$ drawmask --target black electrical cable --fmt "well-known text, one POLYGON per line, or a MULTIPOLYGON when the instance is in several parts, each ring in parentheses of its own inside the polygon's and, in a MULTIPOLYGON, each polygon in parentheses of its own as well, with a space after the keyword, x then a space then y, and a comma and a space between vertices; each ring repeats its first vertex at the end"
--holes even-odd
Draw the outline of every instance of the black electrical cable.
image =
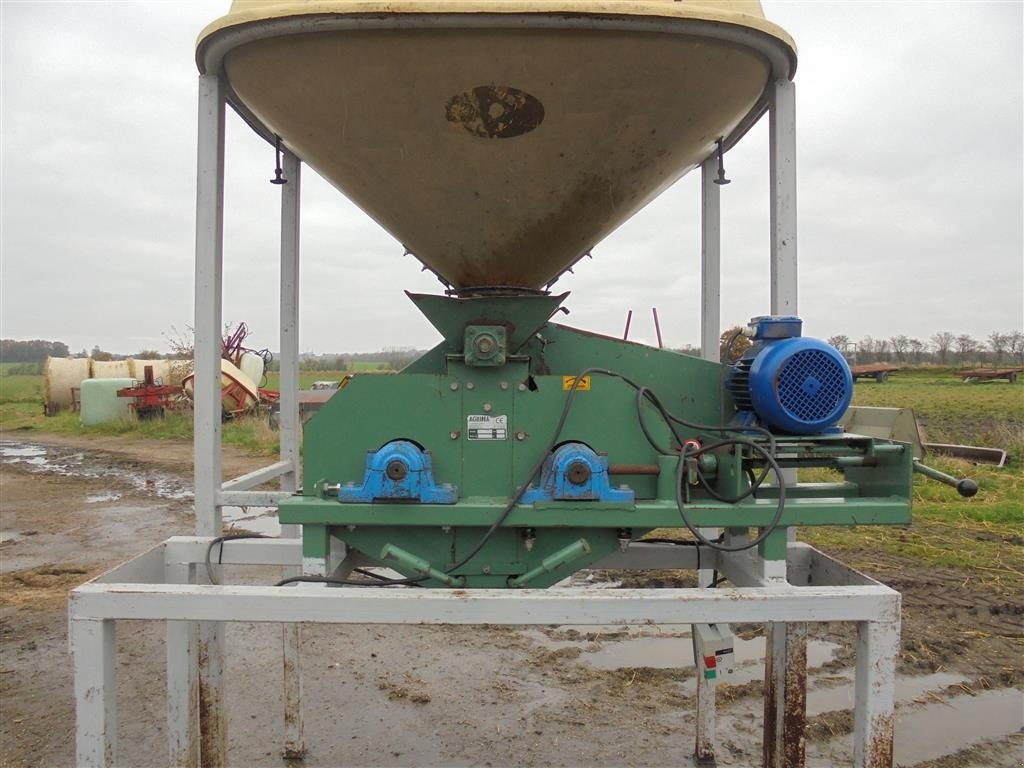
POLYGON ((735 552, 751 549, 765 540, 777 527, 783 515, 785 504, 785 481, 781 468, 770 453, 761 446, 752 441, 741 438, 727 438, 691 451, 686 449, 678 464, 676 478, 676 502, 682 521, 699 542, 718 551, 735 552), (777 478, 779 492, 775 514, 769 523, 756 538, 747 543, 734 546, 716 542, 705 537, 686 515, 685 506, 682 495, 686 458, 695 457, 705 452, 719 448, 726 445, 744 445, 762 454, 768 466, 777 478))
POLYGON ((204 560, 207 576, 210 584, 215 585, 219 583, 216 579, 212 568, 211 557, 213 547, 219 544, 221 545, 218 556, 218 565, 221 564, 223 553, 223 543, 227 541, 245 539, 257 539, 268 538, 264 535, 260 534, 227 534, 212 539, 209 543, 206 550, 204 560))
MULTIPOLYGON (((642 415, 642 402, 645 398, 656 408, 672 432, 678 444, 684 445, 684 441, 671 422, 676 421, 692 428, 705 432, 717 431, 722 433, 750 429, 765 433, 769 437, 770 451, 775 454, 774 436, 760 428, 745 428, 715 427, 693 424, 671 414, 663 405, 654 393, 644 387, 637 389, 637 400, 638 418, 643 432, 648 441, 655 450, 665 455, 675 455, 676 452, 666 451, 658 445, 646 428, 642 415)), ((697 473, 699 482, 712 497, 725 503, 739 503, 756 492, 767 477, 769 471, 766 466, 760 476, 755 478, 750 472, 751 487, 737 497, 725 497, 719 494, 709 485, 698 464, 697 473)))
MULTIPOLYGON (((674 424, 705 432, 757 432, 766 435, 770 445, 770 452, 752 441, 740 438, 728 439, 704 446, 688 455, 696 456, 710 449, 732 444, 748 445, 765 456, 769 466, 777 473, 781 481, 781 471, 774 460, 775 444, 774 436, 768 431, 758 427, 705 426, 686 421, 667 410, 653 392, 624 375, 608 369, 598 368, 587 368, 576 377, 568 393, 553 434, 532 469, 511 499, 471 551, 460 560, 444 570, 444 574, 451 574, 463 567, 479 553, 497 530, 503 525, 542 468, 548 457, 557 445, 581 382, 589 375, 595 374, 618 378, 637 391, 638 420, 645 437, 656 451, 665 455, 676 455, 675 451, 666 451, 659 446, 647 428, 642 416, 642 403, 645 398, 659 413, 680 445, 685 444, 674 424)), ((683 521, 700 542, 722 551, 740 551, 757 545, 773 531, 782 515, 785 496, 784 490, 780 490, 779 504, 775 517, 762 534, 748 545, 729 548, 708 539, 697 531, 689 522, 682 507, 681 496, 682 470, 685 464, 681 457, 677 477, 676 498, 683 521)), ((385 579, 381 577, 377 583, 316 576, 301 576, 280 580, 276 586, 303 582, 336 584, 347 586, 400 586, 417 584, 428 579, 428 576, 399 579, 385 579)), ((767 474, 767 468, 759 482, 736 500, 741 500, 755 491, 767 474)))

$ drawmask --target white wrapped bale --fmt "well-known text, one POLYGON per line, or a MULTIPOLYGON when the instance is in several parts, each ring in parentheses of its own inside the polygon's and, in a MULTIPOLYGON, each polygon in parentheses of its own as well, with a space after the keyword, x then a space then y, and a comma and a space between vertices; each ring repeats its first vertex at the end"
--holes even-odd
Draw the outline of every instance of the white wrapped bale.
POLYGON ((48 357, 44 366, 44 395, 48 414, 55 412, 61 408, 71 406, 73 401, 72 394, 72 388, 79 389, 83 380, 90 379, 90 368, 91 360, 87 358, 70 358, 48 357))
POLYGON ((91 370, 91 378, 98 379, 121 379, 132 378, 129 360, 111 361, 99 361, 93 360, 91 370))

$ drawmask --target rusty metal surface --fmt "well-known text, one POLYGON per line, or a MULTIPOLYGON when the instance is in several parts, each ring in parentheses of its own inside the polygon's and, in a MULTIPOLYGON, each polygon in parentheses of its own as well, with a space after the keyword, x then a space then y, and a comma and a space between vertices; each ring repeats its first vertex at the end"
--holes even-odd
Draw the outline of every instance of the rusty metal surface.
POLYGON ((807 625, 802 623, 786 624, 786 651, 785 684, 783 699, 783 720, 782 724, 783 738, 783 768, 802 768, 805 764, 806 696, 807 688, 807 625))
POLYGON ((805 752, 807 662, 806 651, 807 625, 803 623, 771 623, 767 634, 765 666, 763 765, 767 768, 802 768, 805 764, 805 752))
MULTIPOLYGON (((223 699, 220 684, 221 650, 218 640, 202 630, 197 645, 197 653, 199 673, 198 691, 200 768, 226 768, 227 738, 223 699)), ((223 630, 218 627, 217 633, 223 630)))
POLYGON ((865 748, 865 759, 864 768, 892 768, 893 764, 894 736, 894 715, 874 718, 872 729, 873 736, 865 748))
POLYGON ((766 635, 764 678, 762 764, 764 768, 779 768, 776 761, 777 721, 778 717, 775 667, 776 663, 775 656, 772 650, 772 634, 774 625, 769 623, 766 635))
POLYGON ((283 662, 285 743, 281 756, 286 760, 301 760, 307 755, 302 710, 301 629, 301 624, 290 624, 282 626, 283 634, 282 652, 283 662))
POLYGON ((656 476, 660 474, 660 469, 658 465, 636 464, 609 464, 608 469, 609 475, 647 475, 656 476))

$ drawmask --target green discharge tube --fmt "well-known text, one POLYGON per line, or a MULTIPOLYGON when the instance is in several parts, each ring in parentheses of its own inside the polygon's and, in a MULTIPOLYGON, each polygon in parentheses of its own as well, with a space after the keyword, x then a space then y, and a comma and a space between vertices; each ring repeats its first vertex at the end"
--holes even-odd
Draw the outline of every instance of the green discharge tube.
POLYGON ((429 562, 389 543, 383 547, 379 558, 385 561, 392 560, 409 569, 423 576, 427 576, 443 583, 450 587, 464 587, 466 580, 464 576, 452 576, 432 567, 429 562))
POLYGON ((531 581, 545 573, 550 573, 590 553, 591 549, 586 539, 580 539, 575 542, 554 553, 541 561, 540 565, 517 577, 510 578, 507 584, 511 587, 521 587, 526 585, 531 581))

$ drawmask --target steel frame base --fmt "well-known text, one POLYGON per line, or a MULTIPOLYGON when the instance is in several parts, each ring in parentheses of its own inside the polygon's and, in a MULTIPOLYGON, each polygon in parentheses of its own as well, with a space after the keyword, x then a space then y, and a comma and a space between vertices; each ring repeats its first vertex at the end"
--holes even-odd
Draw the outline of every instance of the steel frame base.
MULTIPOLYGON (((892 758, 895 673, 900 628, 900 594, 805 544, 790 543, 785 578, 748 553, 723 554, 699 547, 640 543, 610 556, 597 567, 643 569, 714 567, 737 586, 731 588, 480 590, 337 588, 308 583, 282 587, 197 584, 197 566, 203 564, 208 537, 173 537, 72 591, 69 603, 69 634, 74 663, 76 703, 76 759, 78 766, 113 766, 117 759, 115 684, 115 624, 119 619, 166 621, 169 758, 170 765, 204 766, 200 708, 216 706, 213 722, 226 723, 222 701, 204 703, 197 671, 204 646, 199 628, 212 625, 222 631, 224 622, 276 622, 285 625, 285 646, 298 663, 298 622, 350 624, 450 624, 533 625, 568 624, 677 625, 742 622, 767 623, 770 628, 766 669, 764 765, 773 768, 798 768, 804 761, 807 622, 857 622, 858 636, 855 678, 854 767, 891 768, 892 758)), ((222 553, 222 566, 257 565, 296 567, 301 563, 301 542, 294 539, 233 541, 222 553)), ((713 761, 713 744, 698 732, 698 751, 702 764, 713 761)), ((298 669, 292 669, 290 697, 297 703, 302 687, 298 669)))

